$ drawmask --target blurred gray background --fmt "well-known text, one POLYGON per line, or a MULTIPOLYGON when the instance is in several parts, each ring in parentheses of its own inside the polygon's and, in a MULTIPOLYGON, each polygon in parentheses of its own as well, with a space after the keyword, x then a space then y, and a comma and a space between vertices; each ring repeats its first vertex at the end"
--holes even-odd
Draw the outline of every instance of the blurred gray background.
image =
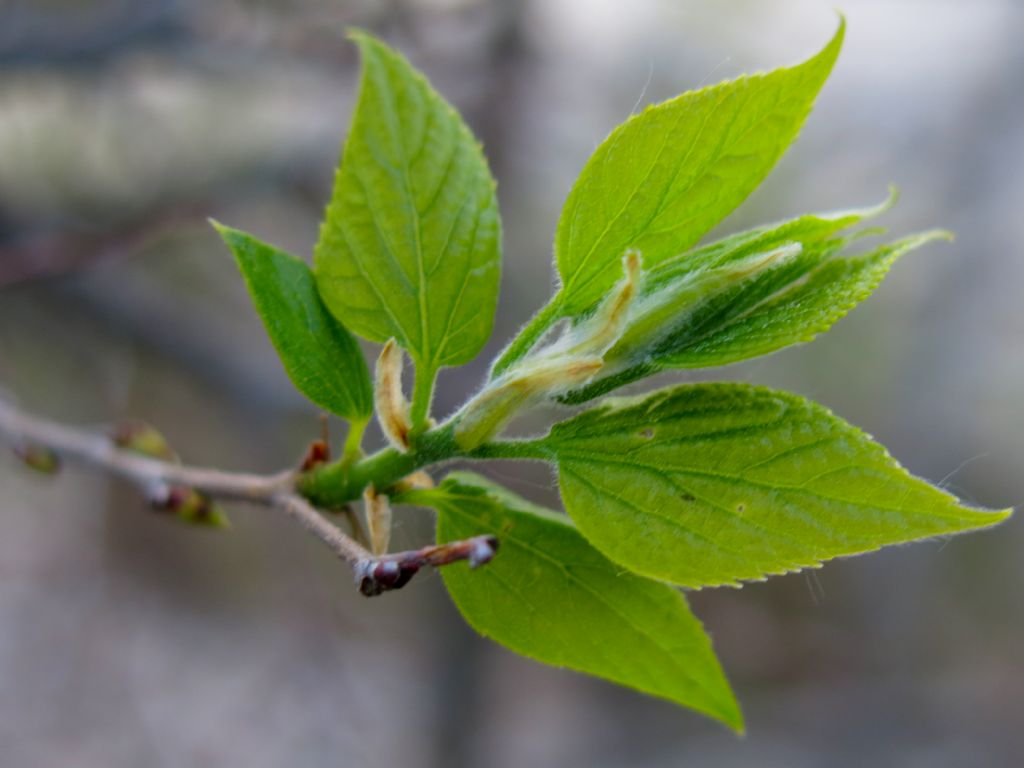
MULTIPOLYGON (((748 715, 745 740, 691 713, 602 682, 534 664, 475 637, 453 610, 435 573, 424 573, 402 592, 367 601, 354 591, 349 572, 303 532, 259 509, 235 508, 227 535, 185 528, 150 514, 130 487, 73 469, 52 482, 24 473, 6 453, 0 457, 0 766, 759 766, 1018 766, 1024 761, 1024 523, 1019 518, 990 533, 908 546, 747 587, 693 595, 748 715)), ((356 59, 344 26, 367 26, 406 52, 462 111, 484 143, 497 178, 505 225, 505 272, 496 337, 476 364, 443 373, 437 408, 447 412, 480 382, 488 358, 543 301, 551 288, 550 245, 560 205, 581 165, 604 135, 638 106, 701 84, 801 60, 825 43, 837 23, 830 2, 388 0, 6 0, 0 3, 0 382, 29 409, 90 426, 136 416, 160 426, 190 463, 269 471, 291 464, 319 429, 316 411, 291 390, 224 247, 205 222, 209 215, 305 255, 311 248, 353 99, 356 59)), ((907 467, 982 506, 1024 504, 1024 310, 1021 306, 1024 187, 1024 4, 1016 2, 845 2, 849 28, 845 50, 800 140, 768 181, 719 232, 813 210, 874 203, 895 183, 904 197, 884 221, 897 234, 944 225, 958 237, 906 258, 871 300, 815 343, 710 374, 789 388, 819 400, 882 440, 907 467)), ((493 473, 533 499, 553 502, 548 470, 497 465, 493 473)), ((399 546, 428 540, 430 519, 413 510, 400 513, 399 546)), ((540 429, 543 413, 519 427, 540 429)))

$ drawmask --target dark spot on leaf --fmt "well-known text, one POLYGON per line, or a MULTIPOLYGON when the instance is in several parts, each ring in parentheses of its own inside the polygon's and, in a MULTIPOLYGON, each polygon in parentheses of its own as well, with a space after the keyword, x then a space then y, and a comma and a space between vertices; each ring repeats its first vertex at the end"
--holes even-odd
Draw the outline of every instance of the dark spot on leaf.
POLYGON ((746 511, 746 504, 741 502, 742 503, 737 504, 737 505, 736 509, 737 513, 742 514, 746 511))
POLYGON ((651 439, 655 436, 655 432, 653 428, 646 428, 639 433, 642 438, 647 439, 651 439))
POLYGON ((685 492, 680 494, 680 498, 684 501, 690 502, 695 501, 695 497, 689 493, 685 492))

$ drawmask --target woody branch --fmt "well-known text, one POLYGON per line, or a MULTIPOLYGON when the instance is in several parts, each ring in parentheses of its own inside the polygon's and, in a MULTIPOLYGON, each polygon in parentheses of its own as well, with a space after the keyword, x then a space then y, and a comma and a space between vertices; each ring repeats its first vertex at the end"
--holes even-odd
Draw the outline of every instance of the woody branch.
POLYGON ((369 596, 404 586, 419 569, 427 565, 437 567, 465 559, 473 566, 489 562, 497 548, 497 541, 492 536, 480 536, 465 540, 403 552, 375 555, 327 519, 296 490, 297 471, 288 470, 266 475, 224 471, 183 465, 148 457, 118 446, 109 435, 70 427, 29 414, 0 395, 0 438, 22 456, 28 451, 45 450, 66 461, 92 466, 125 479, 137 486, 150 503, 165 505, 177 488, 191 489, 211 499, 243 501, 283 513, 321 541, 351 567, 360 591, 369 596))

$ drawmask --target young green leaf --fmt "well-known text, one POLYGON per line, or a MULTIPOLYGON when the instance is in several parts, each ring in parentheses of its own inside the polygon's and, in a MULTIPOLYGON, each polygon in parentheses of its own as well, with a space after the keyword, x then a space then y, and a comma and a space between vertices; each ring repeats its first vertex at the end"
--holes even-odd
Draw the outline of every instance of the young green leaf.
POLYGON ((450 565, 441 571, 446 585, 459 610, 476 630, 517 652, 543 662, 599 676, 672 701, 714 717, 741 731, 742 715, 699 621, 692 615, 682 594, 668 586, 626 573, 590 546, 565 516, 553 514, 476 475, 455 472, 437 489, 414 493, 417 503, 425 503, 438 509, 438 541, 462 539, 488 532, 498 537, 502 548, 487 567, 471 571, 463 564, 450 565))
POLYGON ((665 269, 651 275, 644 295, 633 308, 626 332, 606 354, 602 375, 560 399, 579 404, 625 384, 667 369, 708 367, 728 364, 777 351, 793 344, 808 342, 828 329, 874 291, 897 258, 933 240, 948 237, 944 232, 930 232, 912 236, 857 256, 837 257, 849 239, 824 235, 825 229, 814 229, 815 217, 802 217, 752 239, 740 238, 732 251, 726 249, 704 258, 694 253, 695 269, 670 279, 665 269))
POLYGON ((327 310, 320 298, 312 272, 306 263, 243 232, 214 222, 214 226, 232 251, 260 316, 291 380, 299 390, 317 405, 356 424, 365 424, 372 412, 372 391, 366 362, 353 336, 327 310))
POLYGON ((990 526, 1006 518, 1011 511, 994 512, 962 506, 956 498, 907 473, 879 444, 823 407, 792 394, 741 384, 681 385, 638 398, 608 400, 602 406, 556 425, 547 437, 523 447, 558 463, 561 498, 583 534, 609 558, 640 574, 691 587, 724 585, 818 565, 825 559, 868 552, 885 545, 990 526))
POLYGON ((563 316, 573 316, 590 308, 616 281, 618 263, 627 248, 641 251, 647 270, 688 249, 741 202, 758 186, 797 135, 840 50, 845 24, 841 21, 838 31, 822 51, 801 65, 743 77, 682 95, 641 112, 614 130, 589 160, 568 197, 558 224, 555 245, 557 266, 563 281, 559 300, 563 316))
MULTIPOLYGON (((886 213, 896 204, 898 194, 895 188, 890 188, 888 197, 879 204, 858 208, 807 214, 783 221, 759 226, 730 235, 714 242, 687 250, 658 264, 645 275, 644 294, 653 293, 703 271, 717 268, 759 254, 774 250, 791 243, 798 243, 807 250, 833 242, 846 242, 835 238, 839 233, 886 213)), ((885 230, 873 230, 872 233, 879 233, 885 230)))
POLYGON ((930 232, 909 237, 858 256, 825 260, 806 275, 806 279, 793 283, 781 291, 758 295, 738 312, 722 313, 706 319, 695 317, 685 326, 679 327, 659 345, 656 356, 663 368, 695 368, 727 364, 769 353, 793 344, 809 341, 824 332, 876 289, 896 259, 923 244, 949 236, 942 232, 930 232))
POLYGON ((410 353, 418 368, 417 375, 431 377, 439 367, 463 364, 475 356, 491 333, 500 277, 500 224, 494 183, 478 144, 458 115, 401 56, 365 33, 351 34, 362 54, 363 69, 357 106, 315 252, 316 278, 326 305, 356 333, 379 343, 393 337, 410 353))

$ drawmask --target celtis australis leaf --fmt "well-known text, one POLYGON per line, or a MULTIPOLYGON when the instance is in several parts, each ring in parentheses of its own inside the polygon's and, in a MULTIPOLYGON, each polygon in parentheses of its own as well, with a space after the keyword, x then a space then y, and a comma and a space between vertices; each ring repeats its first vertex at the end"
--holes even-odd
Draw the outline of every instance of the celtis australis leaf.
POLYGON ((562 316, 574 316, 587 310, 617 281, 619 260, 629 248, 641 252, 647 270, 689 249, 759 185, 797 135, 841 48, 845 25, 842 21, 834 37, 820 53, 800 65, 743 77, 684 94, 645 110, 616 128, 589 159, 565 203, 556 231, 555 254, 562 285, 559 301, 562 316))
POLYGON ((718 719, 737 730, 742 730, 742 716, 702 626, 690 611, 683 595, 669 586, 625 572, 591 547, 565 516, 547 511, 476 475, 455 472, 436 489, 414 493, 416 501, 438 509, 438 542, 457 540, 488 533, 498 537, 501 549, 490 564, 472 571, 463 563, 448 566, 441 571, 447 588, 463 616, 476 630, 517 652, 543 662, 595 675, 672 701, 718 719))
POLYGON ((374 38, 359 32, 351 34, 362 54, 363 69, 357 104, 315 253, 315 267, 320 291, 329 309, 357 334, 379 343, 393 337, 427 370, 465 363, 475 356, 491 333, 500 277, 500 223, 494 183, 478 143, 455 111, 405 59, 374 38))
POLYGON ((683 270, 684 259, 645 276, 644 295, 631 307, 625 333, 607 353, 601 374, 585 386, 562 397, 565 402, 576 403, 586 401, 622 385, 667 369, 713 367, 741 361, 815 339, 875 291, 897 258, 929 242, 950 237, 946 232, 935 231, 914 235, 858 255, 844 256, 839 254, 853 236, 835 235, 849 215, 837 220, 807 215, 772 228, 760 228, 695 251, 689 261, 690 271, 683 270))
POLYGON ((589 541, 611 559, 636 573, 690 587, 731 584, 818 565, 829 558, 873 551, 881 546, 986 527, 1002 521, 1010 511, 994 512, 963 506, 955 497, 907 473, 879 444, 823 407, 793 394, 742 383, 680 385, 637 398, 611 399, 595 409, 558 424, 536 444, 537 454, 557 463, 561 494, 568 512, 589 541))

